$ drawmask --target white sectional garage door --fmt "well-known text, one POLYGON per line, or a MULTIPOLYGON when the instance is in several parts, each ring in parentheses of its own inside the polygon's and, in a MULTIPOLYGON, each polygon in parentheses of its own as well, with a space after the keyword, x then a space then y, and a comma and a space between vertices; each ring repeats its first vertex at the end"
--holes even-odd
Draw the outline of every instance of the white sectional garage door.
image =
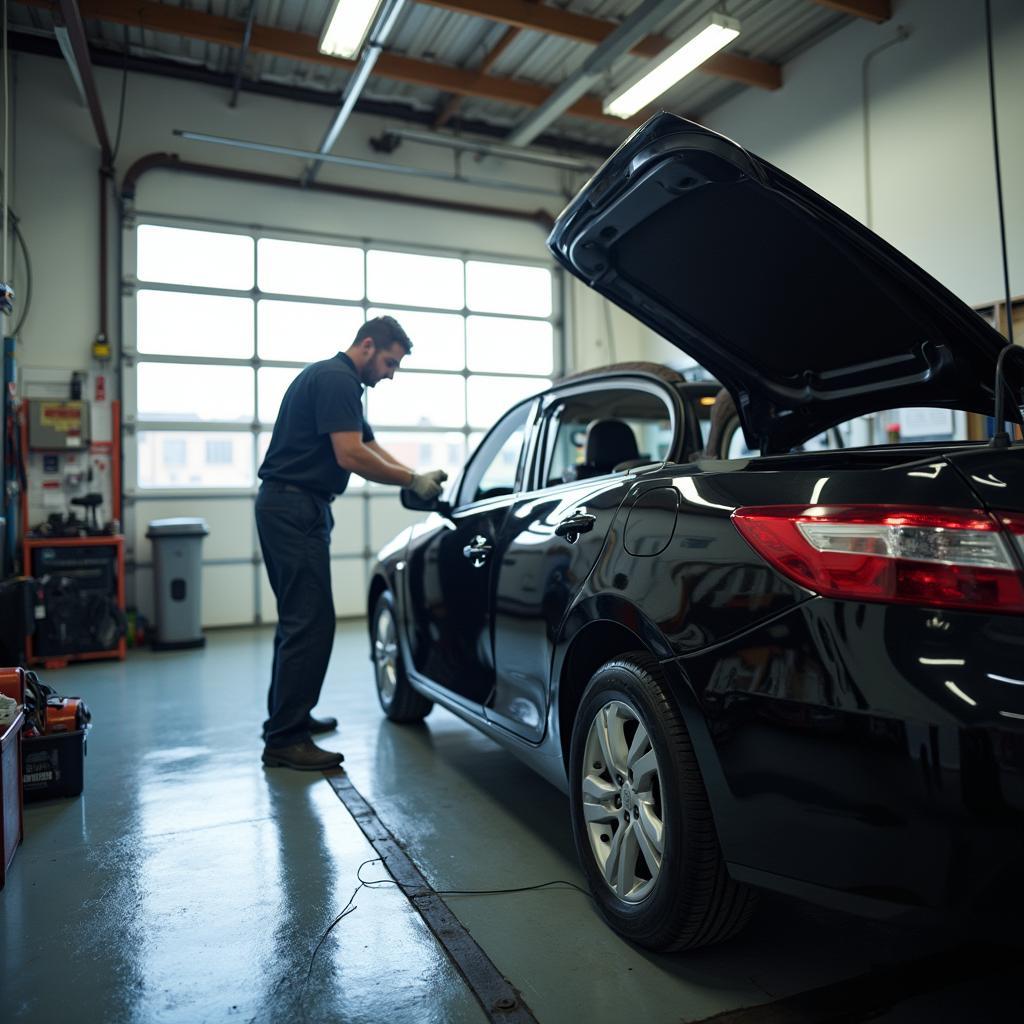
MULTIPOLYGON (((125 506, 130 592, 141 612, 152 614, 152 557, 145 535, 149 520, 175 516, 202 516, 211 529, 204 544, 203 621, 208 626, 275 621, 274 601, 261 564, 253 514, 257 475, 285 389, 305 364, 346 349, 364 320, 384 312, 398 317, 415 344, 396 379, 367 392, 367 415, 380 443, 404 462, 420 468, 445 467, 453 477, 484 432, 514 401, 545 388, 563 365, 559 274, 547 263, 442 249, 377 244, 310 232, 271 230, 156 215, 140 216, 124 230, 124 358, 125 506)), ((375 551, 417 517, 401 508, 396 489, 367 484, 353 476, 349 491, 332 505, 336 523, 330 552, 338 616, 363 614, 366 575, 375 551)))

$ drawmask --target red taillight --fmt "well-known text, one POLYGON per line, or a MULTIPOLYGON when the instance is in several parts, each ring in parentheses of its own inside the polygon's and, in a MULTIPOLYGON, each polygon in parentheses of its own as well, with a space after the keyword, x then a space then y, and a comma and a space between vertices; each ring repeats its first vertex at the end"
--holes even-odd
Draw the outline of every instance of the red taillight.
POLYGON ((846 599, 917 604, 929 607, 951 607, 1000 612, 1024 612, 1024 582, 1009 548, 1007 533, 1014 533, 1024 553, 1024 519, 972 510, 898 508, 891 506, 774 506, 739 508, 732 517, 741 534, 758 553, 789 578, 822 595, 846 599))

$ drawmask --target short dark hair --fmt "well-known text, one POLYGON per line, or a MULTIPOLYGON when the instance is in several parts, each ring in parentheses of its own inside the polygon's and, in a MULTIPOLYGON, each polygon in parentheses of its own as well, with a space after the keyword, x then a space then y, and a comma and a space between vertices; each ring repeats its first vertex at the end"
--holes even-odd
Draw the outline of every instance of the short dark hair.
POLYGON ((384 315, 368 320, 357 332, 353 344, 357 344, 367 337, 372 338, 375 349, 379 350, 391 348, 395 344, 401 344, 406 354, 411 353, 412 343, 407 334, 395 318, 389 315, 384 315))

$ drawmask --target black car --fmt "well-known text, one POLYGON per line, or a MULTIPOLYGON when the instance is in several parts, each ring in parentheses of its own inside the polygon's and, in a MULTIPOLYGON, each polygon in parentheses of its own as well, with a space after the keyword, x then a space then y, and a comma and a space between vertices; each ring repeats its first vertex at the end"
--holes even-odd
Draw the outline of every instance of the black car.
POLYGON ((801 451, 803 443, 853 416, 913 406, 993 413, 996 361, 1006 342, 971 310, 890 246, 787 175, 708 130, 666 113, 649 120, 604 166, 559 218, 548 243, 562 265, 698 360, 728 389, 753 458, 707 458, 692 388, 664 369, 643 364, 576 376, 511 409, 488 434, 434 513, 382 550, 369 590, 370 629, 380 703, 393 721, 417 721, 439 702, 512 751, 569 794, 575 845, 599 907, 613 929, 658 951, 691 948, 731 937, 748 919, 759 886, 872 915, 1009 912, 1024 864, 1024 446, 994 442, 951 442, 801 451))

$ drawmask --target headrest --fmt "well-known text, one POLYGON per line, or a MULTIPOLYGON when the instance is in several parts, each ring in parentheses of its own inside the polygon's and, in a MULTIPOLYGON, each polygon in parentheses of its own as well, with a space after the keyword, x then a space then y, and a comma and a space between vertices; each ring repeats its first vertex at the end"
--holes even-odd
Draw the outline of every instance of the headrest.
POLYGON ((593 467, 597 474, 610 473, 618 463, 638 459, 638 446, 632 430, 627 423, 616 419, 604 419, 591 422, 587 431, 585 463, 593 467))

